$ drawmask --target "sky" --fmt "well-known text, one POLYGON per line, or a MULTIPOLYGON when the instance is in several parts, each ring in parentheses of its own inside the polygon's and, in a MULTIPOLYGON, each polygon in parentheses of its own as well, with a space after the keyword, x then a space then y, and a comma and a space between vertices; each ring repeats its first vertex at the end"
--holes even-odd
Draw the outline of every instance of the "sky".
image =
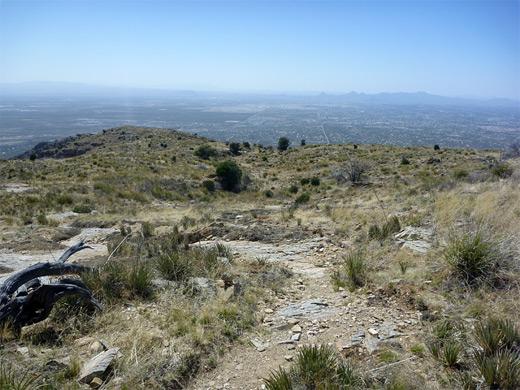
POLYGON ((37 81, 76 82, 99 85, 224 91, 315 92, 343 93, 353 91, 369 93, 425 91, 429 93, 450 96, 520 98, 520 1, 244 1, 100 1, 48 1, 0 0, 0 83, 37 81))

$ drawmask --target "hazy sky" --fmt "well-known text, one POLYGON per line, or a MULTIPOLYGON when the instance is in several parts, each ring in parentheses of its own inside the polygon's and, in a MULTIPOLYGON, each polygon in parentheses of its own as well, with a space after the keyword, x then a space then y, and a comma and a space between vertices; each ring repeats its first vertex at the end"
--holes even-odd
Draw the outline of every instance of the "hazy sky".
POLYGON ((426 91, 430 93, 452 96, 471 95, 475 96, 519 98, 520 82, 520 52, 519 1, 334 1, 235 2, 125 1, 10 1, 0 0, 0 82, 41 81, 63 81, 110 85, 215 90, 263 91, 396 92, 426 91))

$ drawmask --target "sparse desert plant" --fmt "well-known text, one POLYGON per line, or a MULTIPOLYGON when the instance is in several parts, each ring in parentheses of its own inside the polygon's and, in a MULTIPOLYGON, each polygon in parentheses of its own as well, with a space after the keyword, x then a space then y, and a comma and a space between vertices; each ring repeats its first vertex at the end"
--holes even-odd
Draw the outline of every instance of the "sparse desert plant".
POLYGON ((175 281, 179 281, 187 279, 192 273, 192 268, 190 263, 177 251, 170 251, 170 252, 161 254, 156 258, 155 262, 155 266, 160 275, 164 278, 168 280, 175 281))
POLYGON ((405 157, 407 156, 403 156, 401 159, 401 165, 409 165, 410 163, 410 161, 405 157))
POLYGON ((351 290, 364 285, 366 281, 367 263, 366 256, 364 251, 358 250, 350 253, 344 258, 343 267, 346 273, 349 282, 349 286, 351 290))
POLYGON ((295 204, 298 205, 306 203, 310 200, 310 194, 307 192, 305 192, 300 195, 300 196, 295 199, 295 204))
POLYGON ((263 193, 265 197, 270 198, 271 198, 275 195, 274 194, 271 189, 265 189, 263 193))
POLYGON ((363 383, 363 378, 351 364, 337 355, 332 347, 319 345, 309 345, 302 348, 298 353, 292 366, 288 369, 279 368, 271 373, 268 379, 264 379, 265 389, 275 390, 308 389, 347 389, 354 388, 363 383))
POLYGON ((310 183, 310 179, 308 178, 302 178, 300 181, 300 182, 302 186, 306 185, 310 183))
POLYGON ((23 375, 20 376, 15 373, 11 364, 5 363, 3 356, 0 360, 0 389, 11 390, 34 390, 42 387, 35 383, 40 377, 40 375, 32 374, 27 370, 24 371, 23 375))
POLYGON ((210 180, 206 180, 202 182, 202 185, 208 192, 213 193, 215 190, 216 189, 214 181, 210 180))
POLYGON ((195 150, 194 155, 203 159, 206 160, 210 159, 212 157, 217 157, 218 153, 216 149, 215 149, 209 145, 201 145, 195 150))
POLYGON ((453 177, 458 180, 462 180, 468 177, 469 175, 468 171, 464 169, 458 169, 453 173, 453 177))
POLYGON ((216 169, 216 173, 218 177, 220 183, 223 189, 227 191, 231 191, 240 192, 240 184, 242 176, 242 171, 238 165, 238 164, 231 160, 227 160, 219 164, 216 169))
POLYGON ((141 232, 144 238, 148 238, 154 235, 155 231, 155 230, 152 224, 148 222, 144 222, 142 225, 141 230, 141 232))
POLYGON ((343 170, 344 170, 346 177, 350 182, 355 183, 362 183, 366 177, 366 173, 368 169, 368 165, 360 160, 356 159, 352 159, 347 162, 343 170))
POLYGON ((518 351, 506 349, 501 351, 496 354, 489 356, 484 353, 475 352, 475 358, 477 369, 490 388, 514 390, 512 389, 518 389, 520 385, 520 357, 518 351))
POLYGON ((492 171, 493 176, 500 178, 507 178, 511 176, 513 172, 512 168, 508 163, 504 162, 500 162, 493 166, 492 171))
POLYGON ((380 227, 376 224, 371 225, 368 232, 368 238, 382 241, 392 234, 401 231, 401 226, 399 220, 397 216, 392 216, 380 227))
POLYGON ((441 355, 442 361, 444 366, 449 367, 454 367, 459 363, 460 354, 462 350, 461 345, 457 342, 453 340, 448 340, 443 344, 442 349, 441 355))
POLYGON ((296 194, 298 191, 298 187, 295 185, 291 185, 288 190, 289 193, 296 194))
POLYGON ((289 147, 291 143, 289 139, 286 137, 280 137, 278 143, 278 150, 281 151, 286 151, 289 147))
POLYGON ((78 205, 74 207, 72 211, 76 213, 84 214, 88 214, 92 212, 92 207, 88 205, 82 204, 84 205, 78 205))
POLYGON ((133 265, 129 273, 128 274, 126 283, 129 290, 135 294, 141 297, 146 298, 151 295, 151 284, 153 277, 152 271, 149 266, 145 263, 139 263, 133 265))
POLYGON ((240 155, 240 144, 236 142, 231 142, 229 145, 229 149, 231 153, 232 154, 236 156, 240 155))
POLYGON ((474 285, 481 281, 490 281, 497 270, 499 255, 498 242, 494 239, 488 237, 481 227, 477 229, 452 236, 450 243, 444 252, 444 259, 452 268, 456 273, 459 278, 469 285, 474 285))
POLYGON ((311 185, 314 186, 319 186, 320 184, 320 179, 318 177, 315 177, 311 178, 311 185))

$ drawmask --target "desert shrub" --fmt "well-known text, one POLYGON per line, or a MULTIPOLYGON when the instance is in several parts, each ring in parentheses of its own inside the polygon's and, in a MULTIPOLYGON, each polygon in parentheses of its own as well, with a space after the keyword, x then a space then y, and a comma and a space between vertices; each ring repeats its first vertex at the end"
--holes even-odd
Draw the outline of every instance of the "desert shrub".
POLYGON ((476 230, 465 232, 457 235, 453 235, 447 247, 444 252, 444 258, 459 278, 469 285, 477 284, 482 281, 490 281, 496 275, 499 259, 499 244, 495 239, 487 237, 482 228, 477 228, 476 230))
POLYGON ((210 180, 206 180, 202 182, 202 186, 209 192, 211 193, 215 191, 216 188, 215 185, 214 181, 210 180))
POLYGON ((346 389, 363 385, 363 378, 351 364, 346 360, 337 355, 332 347, 326 346, 310 345, 312 346, 304 346, 298 353, 292 366, 287 370, 280 367, 275 371, 270 374, 269 378, 264 379, 265 388, 269 390, 311 389, 346 389))
POLYGON ((216 173, 218 177, 220 183, 223 189, 227 191, 233 191, 237 192, 240 191, 240 184, 242 176, 242 171, 238 165, 238 164, 231 160, 227 160, 219 164, 216 169, 216 173))
POLYGON ((42 387, 41 386, 37 386, 36 382, 41 376, 37 374, 32 374, 25 368, 23 375, 17 375, 12 367, 12 365, 5 363, 5 359, 2 357, 0 360, 0 389, 13 390, 35 390, 42 387))
POLYGON ((274 195, 272 191, 273 190, 268 189, 263 192, 264 196, 268 198, 272 198, 274 195))
POLYGON ((152 224, 148 222, 144 222, 142 225, 141 232, 144 238, 148 238, 154 235, 155 231, 155 230, 152 224))
POLYGON ((349 253, 344 259, 343 267, 346 273, 348 280, 349 285, 349 289, 353 291, 356 288, 364 285, 366 281, 367 262, 365 253, 362 251, 357 251, 349 253))
POLYGON ((243 147, 247 149, 251 149, 249 148, 251 147, 249 142, 248 141, 244 141, 242 144, 243 147))
POLYGON ((437 144, 435 144, 433 148, 435 151, 436 151, 440 150, 440 146, 437 144))
POLYGON ((206 160, 210 159, 212 157, 217 157, 218 153, 216 149, 209 145, 201 145, 195 150, 194 155, 203 159, 206 160))
POLYGON ((149 297, 151 294, 151 283, 153 278, 153 274, 150 267, 145 263, 137 263, 139 264, 134 264, 128 273, 126 283, 126 287, 133 293, 138 296, 145 298, 149 297))
POLYGON ((469 176, 469 174, 467 170, 463 169, 458 169, 453 173, 453 177, 458 180, 460 180, 464 179, 469 176))
POLYGON ((303 178, 300 180, 300 184, 303 185, 301 186, 306 185, 310 183, 310 179, 308 178, 303 178))
POLYGON ((301 139, 300 144, 301 146, 305 146, 306 144, 306 140, 305 139, 301 139))
POLYGON ((236 142, 231 142, 229 145, 229 149, 232 154, 236 156, 239 155, 240 155, 240 144, 236 142))
POLYGON ((476 324, 474 332, 474 337, 479 347, 473 347, 473 354, 477 370, 490 388, 511 389, 517 389, 520 385, 520 336, 518 330, 511 320, 495 318, 491 318, 476 324))
POLYGON ((300 196, 295 199, 295 204, 299 205, 300 204, 307 203, 310 199, 310 194, 307 192, 305 192, 300 195, 300 196))
POLYGON ((298 187, 295 185, 291 185, 288 190, 289 193, 296 194, 298 191, 298 187))
POLYGON ((83 204, 84 205, 78 205, 74 207, 72 211, 76 213, 79 213, 88 214, 92 212, 92 210, 91 206, 83 204))
POLYGON ((366 172, 368 169, 368 165, 357 159, 349 160, 343 169, 347 179, 353 183, 360 183, 365 180, 366 172))
POLYGON ((512 168, 509 164, 505 162, 502 162, 497 164, 491 169, 493 176, 500 178, 507 178, 511 176, 513 172, 512 168))
POLYGON ((289 147, 291 142, 290 141, 287 137, 280 137, 278 143, 278 150, 280 151, 284 151, 288 149, 289 147))
POLYGON ((410 162, 404 155, 401 160, 401 165, 409 165, 410 163, 410 162))
POLYGON ((66 205, 71 204, 74 202, 74 198, 70 195, 65 195, 67 194, 58 196, 57 201, 58 204, 61 205, 66 205))
POLYGON ((320 179, 317 177, 313 177, 310 182, 312 186, 319 186, 320 184, 320 179))
POLYGON ((374 224, 369 227, 368 236, 371 239, 382 241, 392 234, 399 232, 401 228, 399 220, 397 216, 391 216, 380 228, 378 224, 374 224))

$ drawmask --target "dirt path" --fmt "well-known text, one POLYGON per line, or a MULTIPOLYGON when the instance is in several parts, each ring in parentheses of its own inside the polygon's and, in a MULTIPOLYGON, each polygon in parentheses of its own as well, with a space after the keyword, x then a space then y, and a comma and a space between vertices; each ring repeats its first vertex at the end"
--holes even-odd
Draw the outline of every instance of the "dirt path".
POLYGON ((330 264, 346 250, 329 244, 327 238, 295 243, 287 243, 276 245, 242 241, 225 242, 243 261, 251 261, 260 256, 267 261, 278 262, 292 270, 295 274, 285 294, 266 304, 262 309, 263 324, 257 332, 248 336, 247 342, 235 346, 221 358, 215 370, 201 374, 187 389, 193 390, 212 389, 261 389, 265 377, 280 366, 288 368, 299 347, 306 344, 328 344, 335 347, 343 354, 369 367, 385 365, 376 357, 379 350, 388 348, 394 350, 400 360, 411 356, 410 347, 416 340, 411 336, 419 330, 418 313, 403 306, 403 296, 388 297, 381 291, 369 291, 365 294, 334 290, 330 280, 330 264))

